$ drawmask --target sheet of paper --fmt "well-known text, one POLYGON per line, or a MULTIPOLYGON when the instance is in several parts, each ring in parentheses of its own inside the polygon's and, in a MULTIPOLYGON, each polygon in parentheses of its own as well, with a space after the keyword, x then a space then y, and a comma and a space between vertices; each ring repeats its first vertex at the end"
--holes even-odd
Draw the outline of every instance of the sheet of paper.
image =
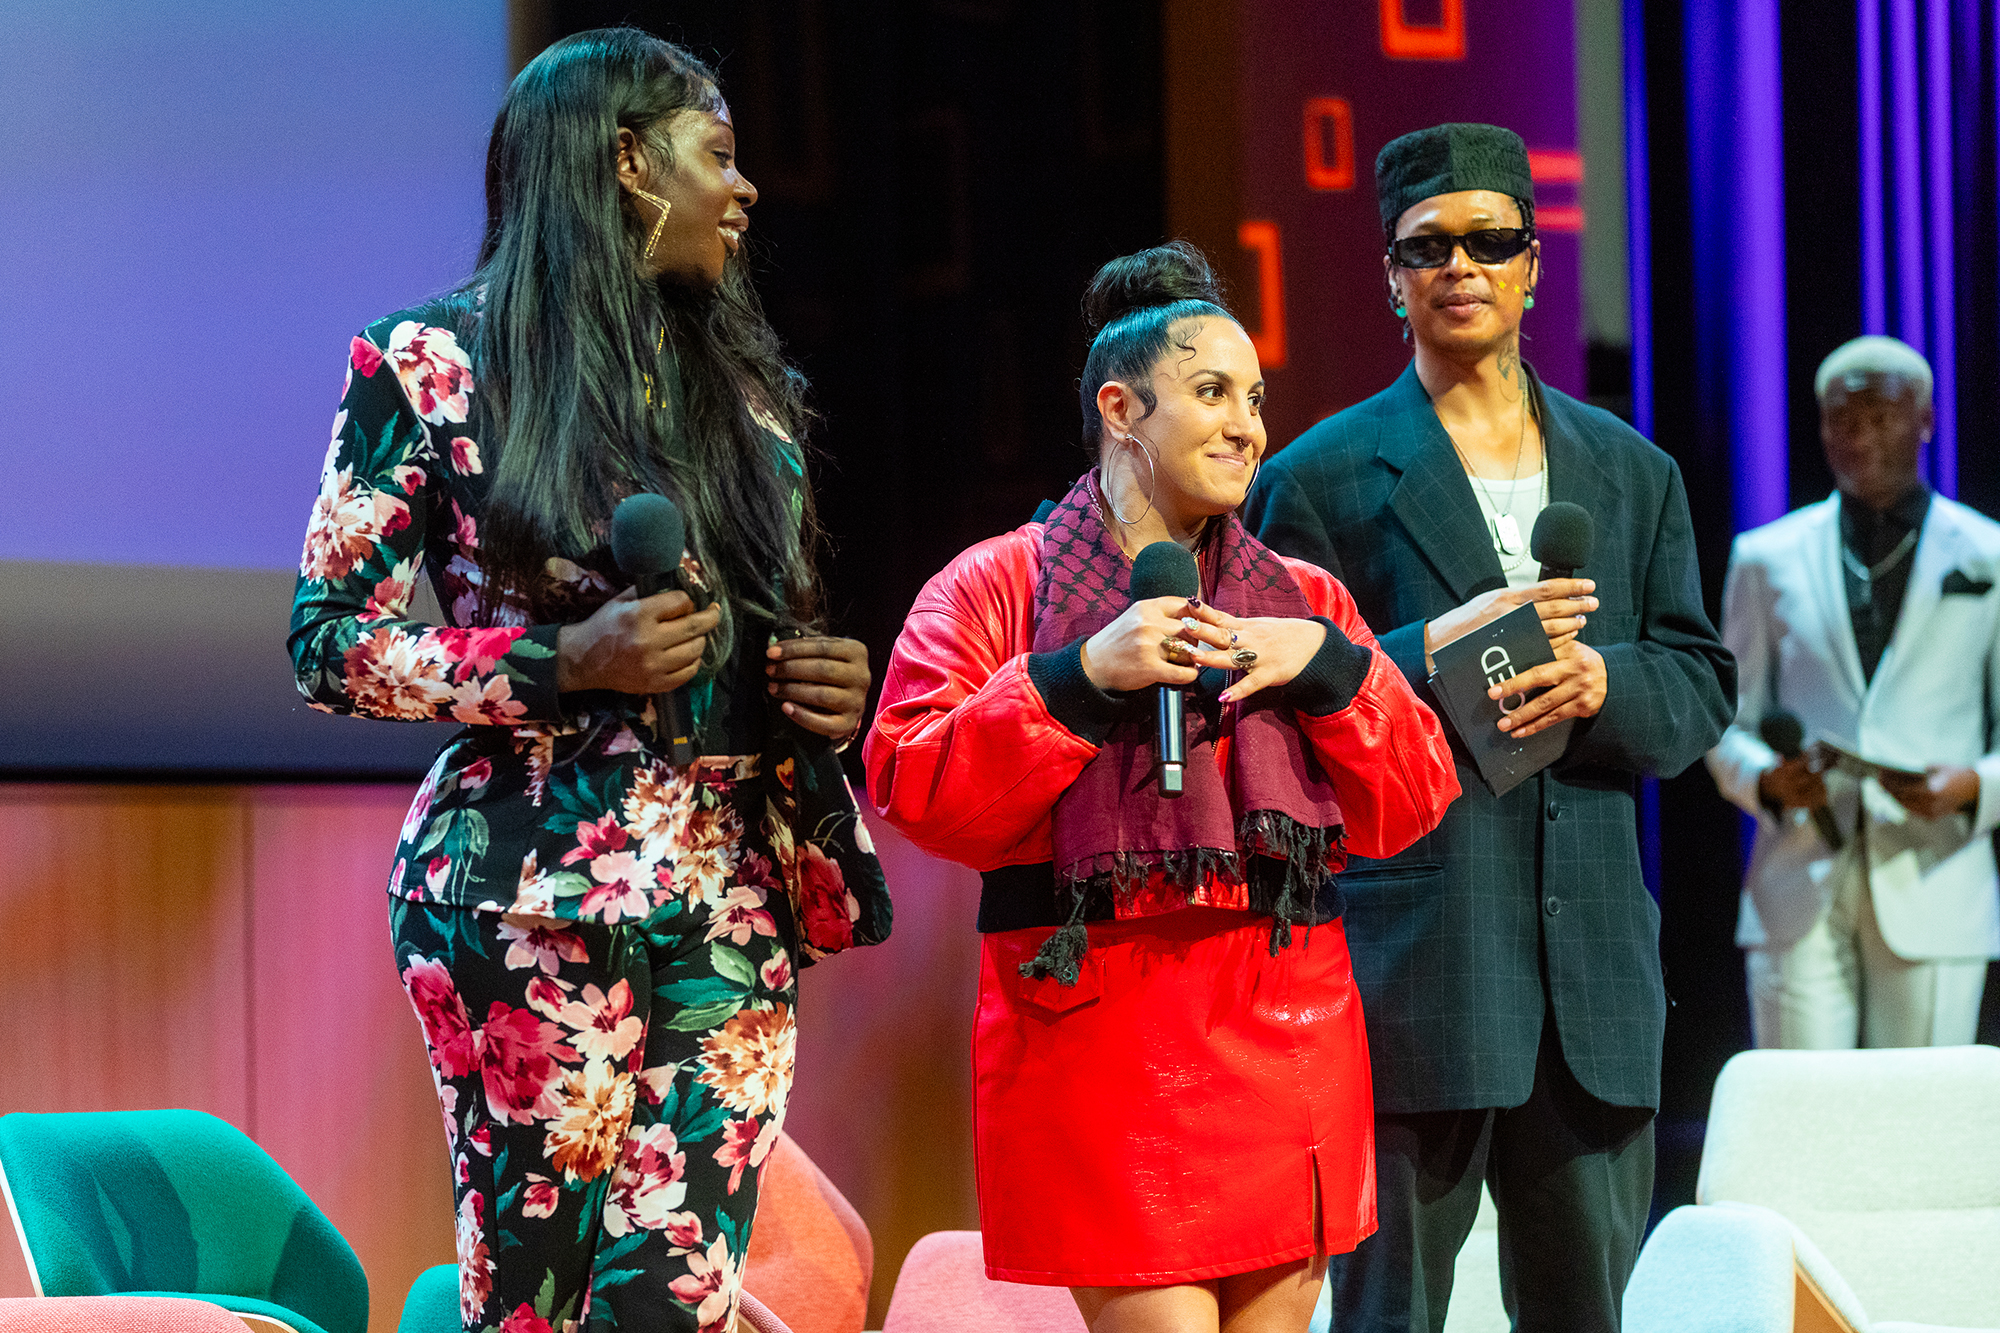
POLYGON ((1833 759, 1833 768, 1856 778, 1874 777, 1878 780, 1884 776, 1906 778, 1921 778, 1925 775, 1919 771, 1868 759, 1828 741, 1822 740, 1813 743, 1833 759))

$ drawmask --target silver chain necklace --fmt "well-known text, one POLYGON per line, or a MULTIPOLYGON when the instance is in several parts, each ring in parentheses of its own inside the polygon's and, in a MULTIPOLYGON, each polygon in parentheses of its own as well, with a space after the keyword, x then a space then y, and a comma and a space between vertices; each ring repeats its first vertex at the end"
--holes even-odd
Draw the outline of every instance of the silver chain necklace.
MULTIPOLYGON (((1514 514, 1494 500, 1492 492, 1486 488, 1449 428, 1445 426, 1446 433, 1460 459, 1469 480, 1494 516, 1488 521, 1489 535, 1498 553, 1504 556, 1517 557, 1526 551, 1526 545, 1514 514)), ((1524 453, 1526 420, 1528 413, 1527 397, 1524 392, 1521 403, 1521 417, 1517 440, 1517 449, 1510 478, 1508 495, 1511 501, 1518 486, 1519 470, 1524 453)), ((1541 500, 1544 508, 1548 500, 1548 471, 1545 453, 1542 471, 1541 500)))
POLYGON ((1843 540, 1840 546, 1840 553, 1845 567, 1860 583, 1864 595, 1872 603, 1874 581, 1901 562, 1914 548, 1918 540, 1918 532, 1914 529, 1905 534, 1899 543, 1885 556, 1873 565, 1864 565, 1843 540))

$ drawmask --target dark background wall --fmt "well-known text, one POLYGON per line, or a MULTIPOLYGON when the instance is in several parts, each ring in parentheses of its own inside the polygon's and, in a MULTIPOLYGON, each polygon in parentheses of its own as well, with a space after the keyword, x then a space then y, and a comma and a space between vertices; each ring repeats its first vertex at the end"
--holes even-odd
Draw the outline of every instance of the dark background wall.
MULTIPOLYGON (((1733 943, 1743 849, 1741 815, 1721 798, 1703 766, 1659 784, 1661 950, 1670 1002, 1664 1051, 1655 1217, 1677 1204, 1691 1201, 1710 1089, 1723 1061, 1750 1043, 1741 955, 1733 943)), ((1679 6, 1647 0, 1642 34, 1650 235, 1653 439, 1679 462, 1687 488, 1710 613, 1719 623, 1721 590, 1733 531, 1730 446, 1725 421, 1704 412, 1699 390, 1700 357, 1716 354, 1697 339, 1689 156, 1686 131, 1685 54, 1679 6)))
POLYGON ((1084 465, 1075 385, 1085 354, 1077 305, 1085 283, 1104 260, 1164 240, 1159 5, 1142 0, 781 0, 749 5, 722 0, 553 0, 516 9, 516 31, 529 46, 593 27, 629 20, 716 60, 738 126, 741 163, 761 194, 751 213, 759 286, 771 318, 813 384, 818 493, 831 544, 827 583, 839 628, 869 644, 878 677, 904 615, 923 583, 963 547, 1029 520, 1043 497, 1058 498, 1084 465))

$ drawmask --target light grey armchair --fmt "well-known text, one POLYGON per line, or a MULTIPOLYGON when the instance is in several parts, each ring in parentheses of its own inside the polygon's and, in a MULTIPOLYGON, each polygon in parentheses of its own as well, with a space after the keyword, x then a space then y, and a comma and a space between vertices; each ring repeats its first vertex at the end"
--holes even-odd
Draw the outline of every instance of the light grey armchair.
POLYGON ((1976 1046, 1840 1052, 1752 1051, 1733 1057, 1717 1080, 1697 1187, 1697 1205, 1671 1212, 1649 1238, 1626 1293, 1625 1333, 2000 1333, 2000 1049, 1976 1046))

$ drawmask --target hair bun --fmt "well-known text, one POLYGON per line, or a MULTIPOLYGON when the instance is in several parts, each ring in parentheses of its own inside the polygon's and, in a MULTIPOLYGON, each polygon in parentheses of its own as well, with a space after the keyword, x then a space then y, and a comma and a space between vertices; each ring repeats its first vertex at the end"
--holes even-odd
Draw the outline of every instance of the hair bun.
POLYGON ((1189 242, 1177 240, 1108 261, 1094 276, 1081 299, 1086 339, 1093 339, 1107 325, 1130 311, 1167 305, 1184 300, 1201 300, 1228 310, 1221 283, 1203 253, 1189 242))

